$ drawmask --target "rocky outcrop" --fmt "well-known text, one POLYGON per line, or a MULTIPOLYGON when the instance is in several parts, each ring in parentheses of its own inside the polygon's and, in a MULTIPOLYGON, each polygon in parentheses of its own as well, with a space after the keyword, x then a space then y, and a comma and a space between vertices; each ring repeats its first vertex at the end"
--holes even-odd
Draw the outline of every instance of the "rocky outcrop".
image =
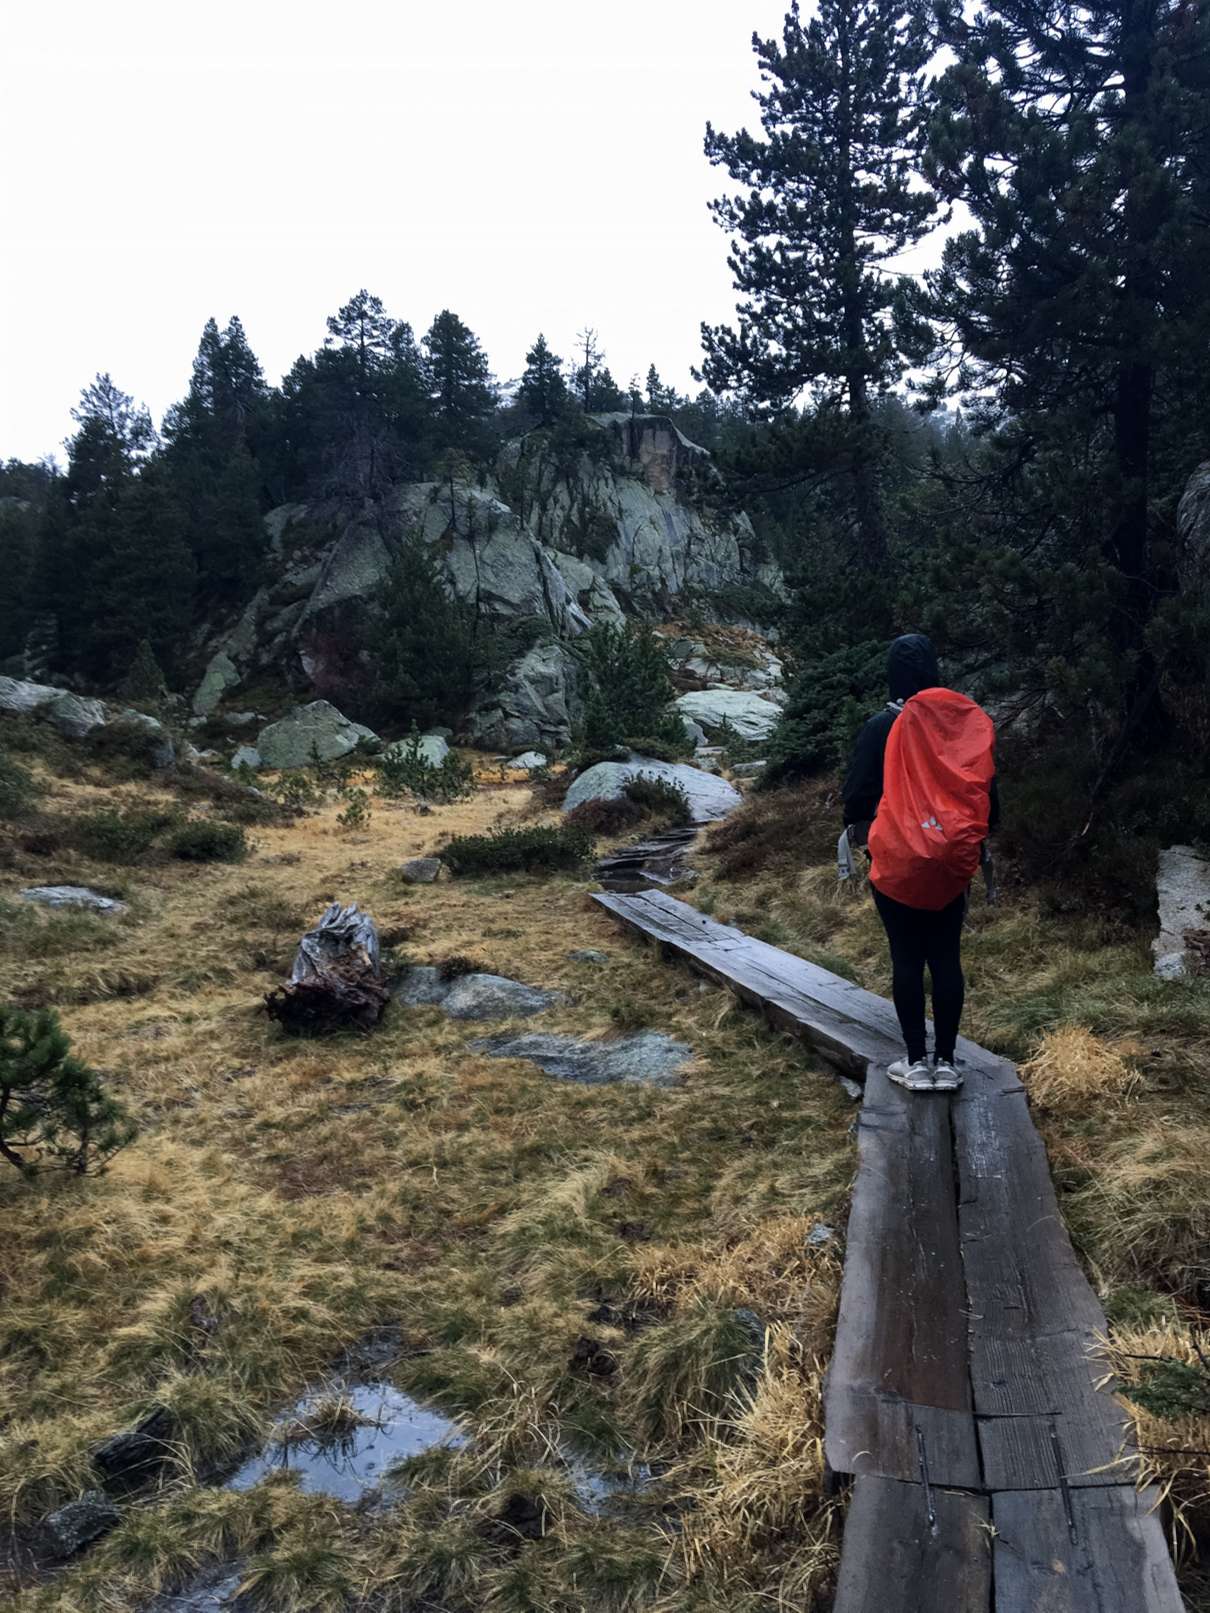
POLYGON ((86 887, 66 886, 35 886, 22 889, 17 894, 22 900, 58 909, 67 908, 87 910, 106 916, 118 916, 127 912, 127 904, 116 899, 107 897, 86 887))
POLYGON ((773 731, 781 715, 780 705, 762 695, 728 687, 716 686, 705 690, 687 692, 677 698, 675 705, 683 718, 698 724, 709 733, 718 733, 728 728, 745 741, 766 739, 773 731))
MULTIPOLYGON (((210 639, 208 661, 193 697, 194 712, 204 717, 248 678, 267 674, 348 705, 371 676, 366 641, 392 565, 409 544, 421 542, 437 556, 451 591, 493 622, 537 622, 554 642, 570 640, 592 623, 636 616, 659 621, 682 601, 707 615, 726 612, 720 597, 736 587, 782 590, 781 574, 763 559, 748 517, 729 508, 711 459, 663 416, 592 416, 570 454, 540 431, 505 446, 494 479, 406 484, 356 513, 335 502, 285 506, 268 516, 271 578, 228 627, 210 639)), ((516 661, 501 686, 484 691, 475 734, 502 748, 565 743, 575 693, 568 663, 543 646, 516 661)))
POLYGON ((1178 533, 1180 542, 1178 562, 1182 586, 1187 590, 1202 588, 1210 578, 1210 460, 1197 467, 1186 485, 1178 507, 1178 533))
POLYGON ((676 764, 636 756, 625 762, 603 762, 589 768, 575 779, 564 799, 563 810, 568 813, 586 801, 619 799, 624 793, 626 785, 632 778, 640 776, 660 779, 679 788, 687 797, 692 821, 698 823, 721 819, 741 803, 742 798, 732 785, 721 778, 686 764, 676 764))
POLYGON ((157 768, 171 767, 175 760, 175 748, 171 736, 157 719, 133 709, 109 704, 99 699, 81 696, 63 688, 0 676, 0 715, 20 716, 38 714, 66 738, 87 740, 101 730, 114 730, 114 738, 128 737, 130 749, 136 750, 157 768))
POLYGON ((566 746, 582 710, 579 665, 573 654, 556 641, 536 645, 508 670, 499 686, 486 695, 473 715, 471 731, 473 742, 485 748, 513 752, 523 749, 546 751, 566 746))
POLYGON ((1210 860, 1189 846, 1173 846, 1160 851, 1157 872, 1157 898, 1159 933, 1152 943, 1155 973, 1164 979, 1178 979, 1197 973, 1203 951, 1190 944, 1199 940, 1205 945, 1210 936, 1210 860))
POLYGON ((351 721, 329 702, 321 700, 296 709, 284 718, 264 728, 257 739, 256 752, 263 767, 273 769, 290 769, 308 766, 317 760, 323 762, 336 760, 350 754, 363 742, 376 742, 377 737, 370 728, 351 721))

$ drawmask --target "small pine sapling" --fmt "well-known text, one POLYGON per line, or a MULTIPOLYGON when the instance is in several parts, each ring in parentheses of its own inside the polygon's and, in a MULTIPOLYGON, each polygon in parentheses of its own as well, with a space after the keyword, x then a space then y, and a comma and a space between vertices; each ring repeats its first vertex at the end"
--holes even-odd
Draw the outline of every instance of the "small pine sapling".
POLYGON ((53 1010, 0 1007, 0 1156, 28 1176, 55 1167, 81 1174, 98 1171, 136 1136, 136 1125, 120 1103, 105 1092, 100 1075, 71 1053, 70 1042, 53 1010))

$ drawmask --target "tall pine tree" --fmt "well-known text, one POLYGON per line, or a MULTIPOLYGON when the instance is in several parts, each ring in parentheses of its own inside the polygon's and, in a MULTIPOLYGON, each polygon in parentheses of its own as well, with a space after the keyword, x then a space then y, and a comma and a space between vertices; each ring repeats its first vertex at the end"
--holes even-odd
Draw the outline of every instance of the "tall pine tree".
POLYGON ((569 399, 568 388, 563 375, 561 358, 551 350, 544 335, 540 333, 531 349, 526 353, 526 368, 522 376, 518 392, 518 400, 536 426, 549 426, 566 411, 569 399))
POLYGON ((924 235, 936 210, 933 196, 914 179, 913 161, 924 107, 923 71, 930 49, 927 29, 918 7, 900 0, 822 0, 807 24, 793 0, 779 40, 752 38, 764 85, 756 94, 763 132, 725 135, 707 126, 705 154, 743 188, 743 194, 722 196, 712 206, 717 222, 733 236, 729 262, 741 300, 737 328, 703 326, 704 378, 715 391, 740 393, 754 405, 780 410, 811 388, 823 402, 843 404, 851 428, 848 464, 860 561, 877 564, 886 557, 886 531, 879 495, 872 397, 899 377, 903 367, 893 330, 894 281, 878 268, 924 235))
POLYGON ((431 399, 440 446, 471 452, 482 451, 487 445, 487 423, 495 402, 496 395, 488 361, 474 333, 449 309, 437 315, 424 339, 431 399))
MULTIPOLYGON (((1206 207, 1210 154, 1210 12, 1179 0, 1009 0, 986 5, 971 18, 953 3, 941 13, 943 37, 957 57, 942 79, 930 153, 930 176, 947 195, 965 202, 976 226, 948 242, 941 269, 930 277, 931 310, 943 330, 945 364, 959 360, 958 387, 980 391, 1023 438, 1022 454, 1067 441, 1069 462, 1088 461, 1090 497, 1077 509, 1051 508, 1091 596, 1107 592, 1109 648, 1116 651, 1127 726, 1156 735, 1158 673, 1147 644, 1149 619, 1170 581, 1153 547, 1158 501, 1169 505, 1204 446, 1190 399, 1199 389, 1205 406, 1204 357, 1210 337, 1210 215, 1206 207), (1164 485, 1156 484, 1157 432, 1183 436, 1164 485), (1190 366, 1203 377, 1190 391, 1190 366)), ((1089 645, 1089 680, 1105 649, 1089 645)))

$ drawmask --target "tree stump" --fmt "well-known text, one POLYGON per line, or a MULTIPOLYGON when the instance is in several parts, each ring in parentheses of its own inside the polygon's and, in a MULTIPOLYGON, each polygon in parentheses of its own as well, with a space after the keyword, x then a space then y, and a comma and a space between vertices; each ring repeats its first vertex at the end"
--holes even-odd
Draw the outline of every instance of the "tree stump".
POLYGON ((380 1021, 390 995, 383 980, 378 935, 373 919, 354 904, 333 903, 300 942, 288 982, 265 996, 266 1012, 291 1032, 317 1034, 348 1028, 369 1031, 380 1021))

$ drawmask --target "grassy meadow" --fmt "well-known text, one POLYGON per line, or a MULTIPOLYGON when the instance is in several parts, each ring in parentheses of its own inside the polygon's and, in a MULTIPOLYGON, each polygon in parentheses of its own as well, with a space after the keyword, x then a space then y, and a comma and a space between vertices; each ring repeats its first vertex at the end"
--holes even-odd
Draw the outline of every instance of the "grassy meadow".
POLYGON ((121 1525, 72 1564, 38 1580, 12 1570, 3 1603, 22 1613, 130 1613, 217 1561, 238 1563, 249 1606, 270 1609, 546 1609, 808 1607, 835 1567, 838 1530, 822 1488, 819 1393, 839 1284, 839 1242, 807 1244, 817 1222, 842 1229, 854 1158, 851 1101, 802 1048, 620 932, 590 904, 588 873, 403 884, 397 867, 457 834, 554 819, 524 783, 490 776, 471 799, 428 811, 376 799, 364 830, 342 830, 336 801, 287 823, 252 826, 246 861, 200 864, 143 854, 127 865, 92 859, 54 829, 111 805, 145 812, 161 805, 155 783, 31 761, 44 789, 38 822, 10 827, 0 874, 0 962, 10 1000, 56 1004, 76 1047, 139 1118, 141 1136, 97 1178, 0 1176, 0 1509, 15 1534, 95 1483, 90 1452, 156 1405, 172 1413, 173 1451, 161 1482, 126 1504, 121 1525), (486 1057, 467 1044, 500 1026, 451 1022, 437 1007, 392 1007, 375 1033, 316 1041, 284 1037, 260 1005, 288 969, 298 935, 336 897, 370 909, 397 963, 461 960, 566 993, 568 1001, 525 1025, 595 1037, 657 1027, 689 1043, 694 1055, 680 1089, 575 1085, 549 1078, 530 1062, 486 1057), (346 1346, 381 1326, 397 1327, 403 1344, 391 1377, 418 1400, 459 1418, 466 1442, 415 1457, 403 1474, 407 1505, 348 1507, 276 1475, 246 1493, 213 1484, 346 1346), (38 910, 12 898, 23 884, 87 883, 130 903, 121 920, 38 910), (588 1504, 574 1482, 577 1465, 646 1477, 604 1508, 588 1504), (608 953, 603 966, 571 960, 586 945, 608 953))

